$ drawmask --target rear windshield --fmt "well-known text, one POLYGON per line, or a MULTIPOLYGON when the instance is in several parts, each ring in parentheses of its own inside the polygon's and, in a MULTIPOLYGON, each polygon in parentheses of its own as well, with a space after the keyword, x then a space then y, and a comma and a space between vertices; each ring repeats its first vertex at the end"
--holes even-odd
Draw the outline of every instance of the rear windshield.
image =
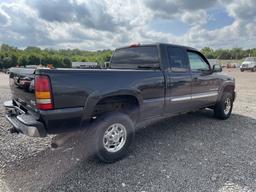
POLYGON ((134 47, 118 49, 115 51, 111 59, 111 68, 120 69, 159 69, 160 64, 159 60, 158 51, 156 46, 140 46, 138 47, 134 47))

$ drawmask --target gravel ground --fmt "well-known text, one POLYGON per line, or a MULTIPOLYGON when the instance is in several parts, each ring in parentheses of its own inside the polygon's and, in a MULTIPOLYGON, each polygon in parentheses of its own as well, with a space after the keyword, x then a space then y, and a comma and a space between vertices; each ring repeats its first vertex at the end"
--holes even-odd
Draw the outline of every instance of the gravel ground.
MULTIPOLYGON (((236 77, 237 90, 238 94, 232 117, 226 121, 214 120, 212 111, 206 110, 168 119, 160 122, 138 131, 132 150, 128 157, 114 164, 103 164, 85 157, 89 148, 89 141, 71 144, 57 150, 49 149, 50 138, 40 139, 31 138, 21 135, 12 135, 7 132, 10 125, 4 118, 4 108, 0 105, 0 192, 33 191, 152 191, 193 191, 248 192, 256 191, 256 82, 256 73, 246 72, 242 73, 237 70, 229 70, 228 73, 236 77)), ((0 73, 0 102, 10 99, 10 91, 8 87, 8 77, 0 73)))

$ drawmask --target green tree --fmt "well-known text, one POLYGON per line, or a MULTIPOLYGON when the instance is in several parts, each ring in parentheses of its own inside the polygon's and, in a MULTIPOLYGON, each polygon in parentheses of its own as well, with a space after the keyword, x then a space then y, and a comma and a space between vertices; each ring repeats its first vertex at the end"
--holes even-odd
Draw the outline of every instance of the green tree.
POLYGON ((202 49, 201 52, 209 59, 214 59, 215 57, 215 55, 214 50, 208 47, 206 47, 202 49))
POLYGON ((18 59, 18 64, 21 66, 26 66, 27 64, 27 57, 25 55, 21 55, 18 59))
POLYGON ((68 67, 66 68, 71 67, 72 67, 72 63, 70 59, 68 57, 64 57, 62 61, 63 65, 63 67, 68 67))
POLYGON ((245 50, 244 52, 241 48, 234 48, 230 50, 230 54, 231 58, 229 59, 242 59, 243 57, 247 57, 246 56, 245 50))
POLYGON ((251 50, 251 55, 252 57, 256 57, 256 48, 255 48, 251 50))
POLYGON ((12 58, 10 57, 4 57, 3 60, 3 66, 2 64, 3 68, 7 68, 14 67, 13 63, 12 62, 12 58))
POLYGON ((4 68, 3 67, 3 57, 1 53, 0 55, 0 69, 4 68))
POLYGON ((106 50, 90 51, 75 49, 65 49, 67 50, 62 49, 58 50, 50 49, 42 49, 38 47, 29 46, 23 50, 6 44, 2 44, 0 48, 0 67, 10 67, 15 66, 18 64, 22 66, 31 65, 36 65, 41 64, 45 66, 48 64, 52 64, 56 67, 71 67, 73 61, 96 62, 100 64, 105 63, 103 62, 109 61, 112 54, 112 50, 106 50))
POLYGON ((26 52, 39 53, 41 52, 41 49, 37 47, 29 46, 23 50, 26 52))
POLYGON ((17 48, 6 44, 2 44, 1 47, 1 51, 6 52, 16 52, 18 49, 17 48))
POLYGON ((28 55, 27 60, 27 65, 39 65, 40 63, 40 56, 39 56, 35 54, 30 54, 32 55, 28 55))

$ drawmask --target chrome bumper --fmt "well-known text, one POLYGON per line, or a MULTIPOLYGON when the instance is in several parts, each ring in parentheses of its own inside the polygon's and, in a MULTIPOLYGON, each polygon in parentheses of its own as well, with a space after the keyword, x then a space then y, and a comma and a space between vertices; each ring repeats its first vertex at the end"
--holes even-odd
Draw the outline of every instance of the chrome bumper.
POLYGON ((4 104, 4 106, 6 110, 6 114, 5 116, 8 121, 12 124, 16 132, 25 134, 25 135, 33 137, 45 137, 47 134, 43 123, 39 121, 36 120, 34 116, 31 115, 26 113, 18 107, 14 105, 12 101, 6 101, 4 104))

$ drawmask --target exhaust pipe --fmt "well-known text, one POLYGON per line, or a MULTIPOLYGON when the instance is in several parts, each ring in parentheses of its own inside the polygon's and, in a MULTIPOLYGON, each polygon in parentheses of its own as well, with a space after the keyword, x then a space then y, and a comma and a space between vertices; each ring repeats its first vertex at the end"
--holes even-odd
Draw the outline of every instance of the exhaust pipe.
POLYGON ((51 145, 51 147, 55 149, 60 147, 64 145, 66 142, 79 133, 80 132, 75 132, 71 133, 63 133, 56 136, 52 138, 51 145))
POLYGON ((9 129, 10 133, 12 134, 16 133, 19 134, 19 131, 15 128, 13 127, 9 129))

